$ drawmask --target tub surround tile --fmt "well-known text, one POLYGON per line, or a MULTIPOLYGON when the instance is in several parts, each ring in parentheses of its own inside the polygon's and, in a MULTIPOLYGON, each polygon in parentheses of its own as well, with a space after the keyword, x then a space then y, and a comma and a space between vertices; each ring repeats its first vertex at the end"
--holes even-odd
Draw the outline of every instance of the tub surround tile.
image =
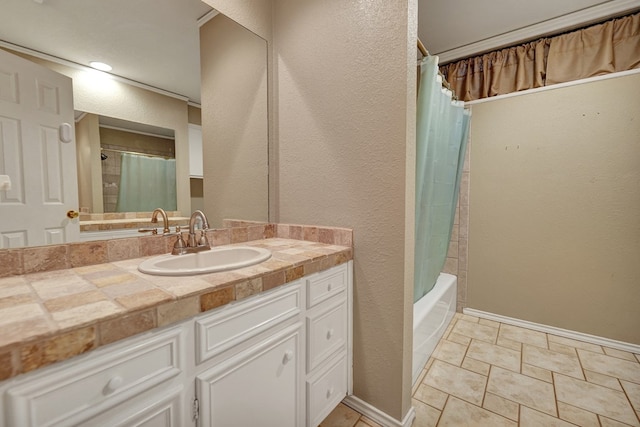
POLYGON ((634 426, 640 426, 638 419, 625 394, 605 387, 593 384, 566 376, 561 374, 554 373, 554 379, 557 396, 557 400, 582 409, 634 426))

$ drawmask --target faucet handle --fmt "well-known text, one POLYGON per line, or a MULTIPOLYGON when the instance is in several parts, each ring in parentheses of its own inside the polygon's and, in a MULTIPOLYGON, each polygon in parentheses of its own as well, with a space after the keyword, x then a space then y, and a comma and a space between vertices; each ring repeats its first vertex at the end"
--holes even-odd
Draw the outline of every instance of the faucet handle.
POLYGON ((172 254, 175 255, 180 255, 185 253, 186 251, 187 245, 185 241, 182 236, 182 233, 179 232, 179 229, 177 229, 178 235, 176 242, 175 242, 172 250, 172 254))
POLYGON ((197 243, 198 246, 210 246, 210 245, 206 236, 206 229, 202 229, 200 235, 200 237, 197 243))

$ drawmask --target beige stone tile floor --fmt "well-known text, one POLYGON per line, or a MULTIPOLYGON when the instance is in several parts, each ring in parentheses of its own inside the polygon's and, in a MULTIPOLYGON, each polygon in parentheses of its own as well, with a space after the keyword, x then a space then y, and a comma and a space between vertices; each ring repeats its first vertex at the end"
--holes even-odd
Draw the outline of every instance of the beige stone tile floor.
MULTIPOLYGON (((452 321, 413 388, 412 403, 417 413, 412 427, 456 426, 478 426, 567 427, 576 426, 611 427, 640 426, 640 355, 457 313, 452 321)), ((341 404, 320 426, 325 427, 365 427, 378 425, 341 404)))

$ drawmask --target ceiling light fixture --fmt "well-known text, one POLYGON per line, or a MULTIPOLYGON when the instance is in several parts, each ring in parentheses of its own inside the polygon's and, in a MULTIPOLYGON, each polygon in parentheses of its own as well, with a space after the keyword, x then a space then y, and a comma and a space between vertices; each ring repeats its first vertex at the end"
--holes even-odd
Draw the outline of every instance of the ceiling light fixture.
POLYGON ((88 64, 93 68, 94 68, 98 70, 107 72, 112 70, 112 67, 109 65, 105 63, 96 61, 93 61, 88 64))

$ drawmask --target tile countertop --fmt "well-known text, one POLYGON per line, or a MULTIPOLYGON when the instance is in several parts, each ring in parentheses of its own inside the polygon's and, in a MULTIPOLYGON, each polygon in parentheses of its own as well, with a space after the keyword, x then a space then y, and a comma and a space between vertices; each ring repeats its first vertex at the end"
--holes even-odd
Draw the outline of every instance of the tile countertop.
POLYGON ((146 257, 66 269, 0 278, 0 380, 30 371, 142 332, 190 318, 200 313, 278 286, 315 272, 327 269, 351 260, 353 255, 352 247, 283 238, 269 238, 236 244, 268 248, 273 256, 263 263, 236 270, 201 275, 172 277, 147 275, 138 271, 137 267, 146 257))

